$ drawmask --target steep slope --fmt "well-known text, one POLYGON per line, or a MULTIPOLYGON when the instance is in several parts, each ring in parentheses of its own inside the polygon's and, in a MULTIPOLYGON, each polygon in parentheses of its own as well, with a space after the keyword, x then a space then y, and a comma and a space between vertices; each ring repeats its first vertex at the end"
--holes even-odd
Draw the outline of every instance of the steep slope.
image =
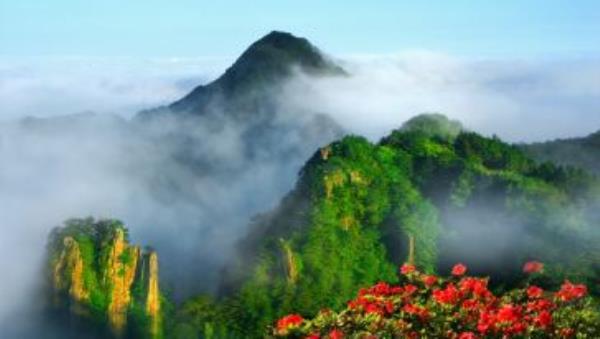
POLYGON ((215 304, 204 299, 190 302, 182 309, 181 321, 224 331, 230 336, 259 336, 274 319, 290 312, 313 314, 323 308, 341 309, 357 289, 380 280, 391 282, 396 280, 396 267, 403 262, 412 262, 424 271, 445 270, 456 262, 465 262, 475 274, 492 275, 500 286, 514 286, 520 283, 522 262, 536 258, 547 263, 548 279, 542 284, 551 285, 561 282, 563 278, 592 281, 597 279, 599 250, 597 243, 600 220, 596 214, 588 213, 595 202, 588 197, 597 195, 598 181, 584 173, 570 172, 553 165, 539 166, 516 147, 494 138, 486 138, 471 132, 446 133, 449 126, 460 127, 441 116, 424 116, 411 121, 375 145, 360 137, 350 136, 322 148, 306 163, 295 188, 274 211, 257 218, 247 238, 241 242, 238 255, 225 274, 221 293, 225 297, 215 304), (212 304, 210 316, 202 311, 191 317, 185 310, 197 309, 212 304))
POLYGON ((50 273, 51 307, 49 312, 70 314, 76 321, 88 321, 92 329, 96 328, 99 334, 117 337, 132 336, 154 338, 162 337, 162 324, 161 297, 158 285, 158 265, 156 253, 152 251, 142 252, 138 246, 129 245, 127 238, 127 231, 120 222, 111 220, 75 219, 66 222, 64 227, 55 229, 50 236, 48 247, 48 269, 50 273))
POLYGON ((560 139, 546 142, 527 144, 521 146, 526 152, 539 161, 549 161, 558 164, 567 165, 581 168, 596 174, 600 176, 600 130, 585 137, 565 139, 560 139))

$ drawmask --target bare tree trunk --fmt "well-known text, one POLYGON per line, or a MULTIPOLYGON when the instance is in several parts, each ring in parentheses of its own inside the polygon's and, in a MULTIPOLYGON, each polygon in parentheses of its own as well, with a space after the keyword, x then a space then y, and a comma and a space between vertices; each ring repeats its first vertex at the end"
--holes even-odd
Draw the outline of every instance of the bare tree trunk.
POLYGON ((408 259, 408 263, 414 265, 415 261, 415 239, 414 235, 410 234, 408 235, 409 239, 409 248, 408 259))

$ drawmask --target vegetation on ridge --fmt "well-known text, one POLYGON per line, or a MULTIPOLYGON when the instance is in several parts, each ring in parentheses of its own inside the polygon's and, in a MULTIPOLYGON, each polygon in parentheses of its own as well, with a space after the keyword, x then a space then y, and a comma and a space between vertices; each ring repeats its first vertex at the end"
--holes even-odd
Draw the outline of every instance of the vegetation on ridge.
POLYGON ((339 311, 359 288, 380 281, 396 283, 395 266, 407 260, 429 273, 446 270, 455 262, 466 262, 475 274, 492 275, 492 289, 500 291, 517 286, 522 282, 520 263, 535 258, 547 262, 546 274, 539 284, 545 288, 557 287, 567 278, 584 283, 598 280, 596 229, 598 222, 592 193, 598 186, 597 180, 583 171, 546 164, 540 166, 515 146, 471 132, 438 135, 435 131, 441 127, 455 125, 435 115, 431 123, 410 123, 375 144, 356 136, 350 136, 319 149, 303 168, 297 186, 273 212, 258 217, 239 248, 239 255, 226 271, 218 299, 200 298, 191 300, 179 311, 174 335, 206 337, 259 337, 274 320, 288 313, 315 314, 324 307, 339 311))

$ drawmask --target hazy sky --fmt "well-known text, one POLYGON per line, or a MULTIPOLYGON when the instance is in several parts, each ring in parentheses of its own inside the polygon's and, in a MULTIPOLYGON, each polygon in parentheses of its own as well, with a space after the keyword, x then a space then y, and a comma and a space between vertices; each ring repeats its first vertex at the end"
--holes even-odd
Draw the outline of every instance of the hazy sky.
POLYGON ((466 56, 530 57, 535 56, 574 56, 597 54, 600 50, 600 44, 594 43, 600 35, 600 2, 591 0, 571 1, 538 0, 532 1, 394 1, 274 1, 259 0, 249 1, 153 0, 99 1, 62 0, 0 0, 0 55, 21 56, 64 55, 89 56, 228 56, 237 55, 252 41, 273 29, 290 31, 310 38, 317 46, 324 46, 333 54, 360 53, 392 53, 407 49, 425 49, 466 56))

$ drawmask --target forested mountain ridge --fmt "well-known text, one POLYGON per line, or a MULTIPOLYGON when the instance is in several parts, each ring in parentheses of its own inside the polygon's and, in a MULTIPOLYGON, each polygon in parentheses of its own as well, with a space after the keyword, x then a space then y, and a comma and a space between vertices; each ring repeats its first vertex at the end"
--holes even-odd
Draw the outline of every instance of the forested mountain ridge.
POLYGON ((540 161, 549 161, 558 164, 567 165, 581 168, 596 174, 600 176, 600 130, 585 137, 563 139, 559 139, 551 141, 526 144, 521 145, 524 151, 540 161))
POLYGON ((288 313, 312 314, 323 308, 340 309, 360 287, 382 281, 395 282, 398 264, 409 261, 425 272, 444 270, 456 262, 465 262, 474 273, 494 276, 499 288, 519 285, 522 262, 532 259, 547 262, 545 286, 557 285, 565 278, 589 282, 598 280, 600 250, 597 245, 599 219, 597 207, 598 180, 582 171, 565 169, 551 164, 539 165, 515 146, 470 132, 456 130, 457 125, 438 115, 416 117, 375 145, 360 136, 348 136, 318 150, 305 165, 295 188, 273 212, 259 216, 254 222, 247 237, 240 244, 238 255, 224 275, 220 298, 215 301, 205 298, 193 299, 183 306, 178 315, 179 330, 203 337, 206 329, 224 336, 260 336, 274 319, 288 313))

